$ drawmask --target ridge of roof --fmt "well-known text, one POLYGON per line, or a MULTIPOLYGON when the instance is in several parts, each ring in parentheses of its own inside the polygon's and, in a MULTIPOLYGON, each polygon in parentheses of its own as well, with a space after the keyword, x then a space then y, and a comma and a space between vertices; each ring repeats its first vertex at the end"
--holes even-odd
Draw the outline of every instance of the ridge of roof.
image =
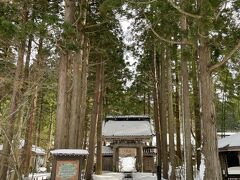
POLYGON ((112 119, 105 121, 105 123, 103 123, 102 130, 102 135, 106 137, 109 136, 119 137, 128 136, 134 137, 135 136, 152 136, 153 134, 152 126, 150 120, 139 120, 141 121, 135 120, 136 121, 130 120, 119 120, 121 121, 115 120, 110 120, 112 119))
POLYGON ((150 119, 150 116, 146 115, 126 115, 122 116, 106 116, 105 121, 113 120, 114 121, 150 121, 151 117, 150 119))

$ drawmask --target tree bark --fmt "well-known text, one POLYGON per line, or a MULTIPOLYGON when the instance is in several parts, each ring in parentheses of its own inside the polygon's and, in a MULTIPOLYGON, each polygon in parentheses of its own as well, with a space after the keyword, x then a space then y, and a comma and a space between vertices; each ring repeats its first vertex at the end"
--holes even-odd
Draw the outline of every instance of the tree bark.
POLYGON ((161 180, 161 171, 162 167, 161 154, 161 135, 160 131, 161 127, 160 123, 160 119, 159 94, 158 92, 160 88, 159 87, 158 73, 157 66, 156 47, 154 44, 153 63, 153 70, 154 86, 153 90, 154 110, 154 121, 156 137, 157 155, 157 179, 160 180, 161 180))
POLYGON ((25 63, 24 74, 24 86, 27 87, 29 75, 29 69, 30 61, 32 46, 33 37, 34 36, 30 35, 28 40, 27 51, 25 63))
POLYGON ((199 72, 198 72, 197 68, 198 58, 198 54, 196 50, 196 55, 194 56, 196 59, 197 60, 193 59, 192 62, 192 82, 193 90, 194 110, 195 128, 195 140, 196 144, 195 148, 196 156, 196 161, 197 169, 198 171, 200 167, 201 157, 201 127, 200 110, 200 99, 198 81, 197 77, 199 72))
POLYGON ((34 91, 31 99, 30 112, 29 117, 27 123, 27 130, 25 139, 25 143, 23 148, 23 152, 22 157, 23 155, 22 166, 22 172, 24 176, 24 177, 28 177, 28 176, 30 172, 30 161, 32 153, 33 135, 33 133, 35 125, 36 107, 37 105, 38 87, 39 86, 36 86, 33 91, 34 91))
MULTIPOLYGON (((71 110, 72 93, 73 89, 73 83, 72 78, 73 74, 72 70, 74 55, 71 53, 69 56, 69 58, 67 66, 68 67, 67 72, 67 81, 66 103, 65 112, 66 110, 65 117, 65 125, 63 130, 64 138, 64 146, 65 148, 69 148, 69 136, 71 132, 70 126, 71 110)), ((73 98, 75 98, 74 96, 73 98)))
POLYGON ((48 141, 47 146, 47 153, 45 157, 45 159, 47 171, 48 173, 50 170, 50 166, 49 166, 50 164, 49 159, 50 155, 50 151, 52 147, 53 133, 53 115, 54 111, 51 105, 50 110, 50 125, 48 133, 48 136, 47 143, 48 141))
POLYGON ((168 179, 168 154, 167 135, 167 131, 168 127, 167 120, 167 101, 166 96, 167 98, 166 89, 167 91, 166 76, 166 61, 165 57, 166 49, 164 46, 160 62, 160 71, 161 75, 160 76, 161 80, 160 91, 160 104, 161 102, 160 110, 161 114, 160 115, 161 125, 161 129, 162 151, 163 169, 163 178, 168 179))
POLYGON ((39 89, 39 82, 41 81, 41 77, 43 76, 42 72, 43 66, 43 56, 42 52, 43 46, 43 41, 42 37, 40 37, 38 51, 37 60, 35 64, 33 64, 33 77, 31 81, 32 81, 34 85, 33 86, 31 85, 30 89, 32 89, 31 101, 30 106, 30 111, 29 116, 27 122, 27 128, 25 137, 25 141, 23 149, 22 162, 22 172, 26 178, 27 176, 28 178, 30 167, 30 161, 32 153, 33 135, 34 130, 35 126, 35 122, 37 106, 38 93, 39 89))
POLYGON ((220 164, 218 154, 216 129, 215 108, 213 102, 213 93, 211 77, 208 66, 210 62, 210 52, 207 40, 203 38, 200 38, 199 57, 199 66, 200 72, 199 76, 200 84, 200 106, 202 111, 201 115, 202 129, 202 160, 204 163, 205 167, 202 166, 202 163, 200 166, 200 171, 204 169, 204 180, 210 180, 208 179, 217 180, 221 180, 222 178, 220 169, 220 164))
POLYGON ((43 97, 43 92, 42 89, 39 93, 40 98, 38 116, 37 115, 38 119, 37 117, 36 131, 35 144, 38 146, 40 146, 41 132, 43 115, 44 111, 43 113, 43 102, 44 104, 43 100, 44 102, 43 97))
MULTIPOLYGON (((68 77, 67 78, 68 68, 68 60, 69 62, 71 56, 69 51, 67 50, 63 51, 62 49, 60 56, 59 74, 58 89, 57 109, 56 116, 56 124, 55 143, 55 147, 56 149, 61 148, 66 148, 66 136, 65 132, 66 128, 66 116, 67 96, 67 87, 68 81, 67 83, 68 77)), ((65 0, 65 14, 64 21, 69 24, 73 24, 75 19, 75 0, 65 0)))
MULTIPOLYGON (((11 151, 12 142, 14 133, 16 117, 16 113, 18 112, 19 104, 21 100, 21 91, 23 87, 23 69, 24 65, 25 43, 25 39, 21 40, 20 41, 18 47, 18 56, 15 74, 13 85, 13 89, 8 116, 8 123, 7 128, 5 128, 3 143, 2 155, 0 157, 0 163, 1 161, 0 168, 0 179, 2 180, 6 180, 7 176, 11 151)), ((26 23, 28 20, 28 8, 26 3, 23 3, 22 11, 21 13, 22 19, 22 23, 26 23)), ((19 175, 18 173, 18 177, 21 178, 19 175)))
POLYGON ((100 102, 101 86, 102 72, 101 74, 102 68, 102 62, 96 65, 96 76, 95 87, 94 100, 91 117, 90 133, 89 138, 89 145, 88 149, 89 153, 87 160, 86 175, 86 180, 91 180, 94 166, 95 147, 96 141, 96 132, 97 122, 99 115, 100 102))
MULTIPOLYGON (((184 127, 183 125, 184 135, 184 153, 185 173, 185 178, 188 180, 192 180, 193 178, 192 156, 191 134, 191 117, 190 113, 189 96, 189 86, 188 82, 189 80, 188 67, 187 60, 189 56, 188 50, 186 46, 187 45, 182 45, 181 48, 181 71, 182 79, 183 107, 183 121, 184 127)), ((181 20, 181 28, 184 33, 187 34, 187 20, 185 15, 182 15, 181 20)), ((183 37, 184 40, 187 37, 183 37)))
POLYGON ((82 52, 78 52, 73 59, 73 82, 72 86, 73 88, 72 92, 71 105, 71 111, 69 125, 69 148, 73 148, 71 149, 77 148, 78 121, 78 119, 80 108, 79 110, 80 102, 80 98, 81 94, 80 90, 81 86, 81 80, 82 62, 82 52))
POLYGON ((87 4, 86 5, 86 0, 81 0, 80 5, 80 10, 79 19, 80 19, 78 23, 79 36, 77 37, 79 44, 80 48, 79 50, 74 57, 73 62, 73 85, 71 104, 71 110, 69 126, 70 131, 69 132, 69 148, 77 148, 78 144, 78 128, 81 120, 81 116, 79 116, 81 110, 80 108, 82 92, 81 90, 82 82, 82 77, 81 79, 82 73, 83 52, 85 50, 84 45, 85 34, 82 30, 84 27, 86 23, 86 12, 87 12, 86 8, 87 4))
POLYGON ((177 164, 181 164, 182 158, 181 141, 181 133, 180 128, 181 130, 180 119, 180 111, 179 106, 180 102, 179 93, 179 69, 178 71, 179 67, 178 61, 176 58, 176 63, 175 67, 176 65, 175 74, 176 77, 175 82, 176 89, 175 100, 175 110, 176 126, 176 141, 177 155, 179 159, 179 163, 177 164))
POLYGON ((169 170, 170 180, 174 180, 176 179, 175 166, 176 168, 175 157, 175 145, 174 141, 175 127, 175 123, 173 110, 173 106, 172 89, 172 73, 171 66, 172 68, 171 62, 171 58, 169 57, 169 53, 168 51, 166 56, 167 66, 167 81, 168 99, 168 121, 169 147, 169 152, 170 168, 169 170))
POLYGON ((104 64, 102 68, 101 82, 101 86, 100 101, 99 113, 97 125, 97 143, 96 160, 96 173, 97 175, 101 175, 102 173, 102 127, 103 111, 103 105, 104 89, 104 64))
POLYGON ((206 22, 204 21, 206 14, 205 14, 208 3, 208 0, 199 0, 199 6, 200 12, 203 17, 204 18, 200 20, 198 29, 200 34, 199 41, 200 45, 199 46, 199 65, 200 97, 200 101, 202 133, 202 152, 201 163, 203 162, 205 163, 200 165, 200 171, 203 171, 203 175, 202 179, 207 180, 211 179, 212 180, 222 180, 221 169, 218 154, 217 136, 216 129, 216 117, 214 104, 213 99, 213 88, 211 76, 211 71, 209 70, 209 66, 211 62, 211 54, 208 40, 209 30, 207 25, 206 27, 206 22))
POLYGON ((25 40, 22 40, 19 45, 17 65, 15 75, 13 87, 13 91, 11 100, 11 104, 8 117, 8 124, 4 134, 3 147, 1 158, 1 162, 0 177, 1 180, 6 180, 7 173, 9 165, 9 160, 11 152, 11 149, 14 131, 15 127, 15 123, 16 113, 18 112, 18 108, 20 101, 20 97, 21 89, 23 84, 22 80, 23 74, 23 67, 25 48, 25 40))
POLYGON ((88 64, 90 49, 88 39, 85 39, 83 55, 82 75, 82 84, 81 89, 80 106, 80 118, 78 126, 78 148, 83 148, 84 132, 85 131, 84 129, 86 117, 87 102, 87 98, 88 80, 88 64))

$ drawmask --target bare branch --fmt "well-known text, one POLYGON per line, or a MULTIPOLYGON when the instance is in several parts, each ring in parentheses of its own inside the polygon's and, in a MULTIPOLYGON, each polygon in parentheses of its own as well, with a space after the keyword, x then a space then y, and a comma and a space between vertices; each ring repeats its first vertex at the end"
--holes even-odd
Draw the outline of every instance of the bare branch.
POLYGON ((191 17, 197 19, 203 18, 202 17, 202 16, 189 13, 185 11, 175 4, 172 0, 168 0, 168 1, 172 6, 173 7, 179 12, 182 14, 187 15, 185 16, 191 17))
MULTIPOLYGON (((149 21, 149 26, 151 30, 154 34, 156 37, 162 41, 166 42, 173 45, 175 44, 180 45, 193 45, 193 43, 188 41, 175 41, 169 40, 159 35, 152 27, 151 23, 149 21)), ((148 19, 145 13, 143 13, 144 16, 147 21, 148 19)))
POLYGON ((210 65, 209 71, 212 72, 216 70, 218 68, 226 63, 232 56, 232 55, 240 49, 240 40, 238 43, 232 50, 229 54, 225 55, 225 56, 222 60, 215 64, 211 66, 210 65))
POLYGON ((173 45, 173 44, 182 45, 192 45, 194 44, 188 41, 174 41, 166 39, 163 37, 161 37, 150 25, 150 28, 157 38, 165 42, 169 43, 173 45))
POLYGON ((137 5, 142 4, 150 4, 156 2, 158 0, 143 1, 145 2, 132 1, 133 0, 127 2, 130 2, 128 3, 135 4, 139 4, 137 5))
POLYGON ((215 20, 217 20, 221 14, 223 12, 221 11, 225 9, 228 2, 227 0, 220 5, 221 6, 223 7, 220 7, 218 13, 216 13, 215 18, 215 20))
POLYGON ((85 26, 85 30, 98 27, 107 23, 109 22, 107 21, 106 21, 96 24, 85 26))
MULTIPOLYGON (((12 145, 13 144, 8 137, 7 132, 6 134, 5 128, 4 130, 1 126, 0 129, 0 131, 2 131, 5 138, 5 139, 10 146, 10 149, 13 160, 14 164, 13 162, 14 168, 15 170, 18 178, 21 177, 17 166, 18 164, 17 157, 15 157, 15 154, 13 150, 14 149, 12 145)), ((8 158, 8 155, 1 153, 2 156, 5 156, 5 158, 8 158)))

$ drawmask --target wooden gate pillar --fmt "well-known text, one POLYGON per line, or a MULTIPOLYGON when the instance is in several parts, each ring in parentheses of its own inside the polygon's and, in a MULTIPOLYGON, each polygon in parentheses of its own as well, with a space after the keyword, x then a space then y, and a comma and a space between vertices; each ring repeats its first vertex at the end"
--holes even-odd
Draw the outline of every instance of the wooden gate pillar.
POLYGON ((117 147, 113 146, 113 159, 112 157, 113 164, 112 162, 113 166, 113 172, 116 172, 116 148, 117 147))
POLYGON ((114 146, 113 149, 113 170, 114 172, 118 172, 119 170, 119 147, 114 146))
POLYGON ((139 172, 143 172, 143 147, 141 146, 140 145, 137 149, 137 162, 138 160, 137 165, 138 166, 137 169, 139 172))
POLYGON ((116 150, 116 172, 119 172, 119 147, 117 147, 116 150))

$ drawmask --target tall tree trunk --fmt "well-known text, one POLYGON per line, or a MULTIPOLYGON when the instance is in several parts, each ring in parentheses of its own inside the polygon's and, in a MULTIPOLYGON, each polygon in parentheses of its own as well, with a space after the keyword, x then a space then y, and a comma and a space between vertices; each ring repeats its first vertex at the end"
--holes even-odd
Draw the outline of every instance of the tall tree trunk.
POLYGON ((25 41, 21 41, 19 46, 18 55, 18 59, 17 64, 14 81, 13 88, 13 92, 11 100, 11 104, 8 117, 8 124, 6 129, 4 133, 3 148, 2 153, 5 156, 1 155, 1 160, 0 179, 2 180, 6 180, 9 164, 9 160, 11 152, 11 149, 14 131, 15 127, 15 123, 16 113, 18 112, 18 108, 20 101, 20 95, 22 86, 23 66, 24 59, 25 45, 25 41))
POLYGON ((212 179, 213 180, 220 180, 222 179, 218 154, 216 129, 215 108, 213 102, 213 93, 211 77, 208 67, 210 63, 210 52, 207 41, 204 37, 200 38, 199 60, 200 78, 199 76, 200 84, 200 106, 202 111, 201 115, 202 129, 202 158, 201 162, 205 163, 200 165, 200 171, 204 171, 204 175, 203 179, 206 180, 212 179))
POLYGON ((78 40, 80 48, 78 52, 76 54, 73 60, 73 86, 71 104, 71 112, 69 126, 70 131, 69 132, 69 148, 77 148, 78 144, 78 128, 81 120, 81 116, 79 116, 81 110, 80 109, 80 103, 81 97, 83 92, 81 91, 82 81, 82 77, 81 79, 82 73, 83 52, 83 51, 87 49, 84 48, 84 43, 85 35, 83 31, 82 30, 86 23, 87 1, 88 0, 81 0, 80 5, 80 12, 78 25, 79 35, 78 40))
MULTIPOLYGON (((21 144, 21 139, 23 127, 25 113, 24 113, 27 108, 29 104, 28 103, 24 103, 24 104, 18 113, 16 123, 16 133, 14 141, 13 139, 14 144, 13 148, 14 150, 14 154, 17 159, 16 165, 18 169, 19 173, 22 173, 21 164, 22 163, 21 156, 21 151, 23 151, 19 149, 19 145, 21 144)), ((27 49, 26 54, 24 70, 23 75, 23 86, 21 94, 24 95, 26 92, 28 88, 29 80, 29 72, 31 55, 32 49, 32 45, 33 37, 30 33, 27 45, 27 49)), ((18 179, 17 174, 17 172, 14 172, 14 179, 16 180, 18 179)), ((29 97, 27 96, 23 97, 23 101, 27 100, 29 97)))
POLYGON ((200 110, 200 99, 198 81, 197 77, 198 75, 197 64, 198 54, 196 50, 196 54, 195 56, 196 60, 194 59, 192 61, 192 81, 193 91, 194 109, 195 129, 195 137, 196 147, 195 145, 196 159, 197 169, 198 171, 200 167, 201 157, 201 127, 200 110))
MULTIPOLYGON (((67 83, 68 77, 68 61, 69 61, 71 57, 70 52, 66 50, 67 51, 62 50, 60 56, 59 74, 58 89, 57 109, 56 116, 56 123, 55 144, 55 148, 66 148, 66 139, 65 141, 66 136, 65 132, 66 128, 66 116, 67 96, 67 87, 68 81, 67 83)), ((73 24, 75 19, 75 0, 65 0, 65 14, 64 21, 69 24, 73 24)))
POLYGON ((170 180, 174 180, 176 179, 175 166, 176 168, 175 157, 175 145, 174 141, 175 127, 175 123, 173 111, 173 107, 172 90, 172 73, 171 66, 172 68, 171 62, 171 58, 169 57, 169 53, 168 51, 166 56, 167 64, 167 81, 168 99, 168 119, 169 143, 169 150, 170 168, 169 170, 170 180))
POLYGON ((64 138, 64 146, 65 148, 69 148, 69 136, 71 131, 70 127, 71 109, 71 103, 72 97, 73 85, 72 76, 73 74, 72 69, 74 56, 72 53, 69 57, 68 63, 67 68, 68 66, 67 75, 67 81, 66 103, 65 112, 66 110, 65 117, 65 125, 63 130, 64 138))
POLYGON ((154 106, 154 121, 156 136, 157 155, 157 179, 160 180, 161 180, 161 170, 162 166, 161 155, 161 143, 160 122, 160 118, 159 95, 158 91, 159 89, 158 71, 157 70, 156 47, 154 44, 153 63, 153 74, 154 82, 153 94, 154 106))
POLYGON ((150 92, 148 92, 147 97, 147 111, 148 113, 146 114, 150 115, 151 113, 151 99, 150 92))
POLYGON ((41 81, 41 77, 43 76, 42 72, 43 58, 42 52, 43 46, 43 41, 42 37, 40 37, 38 51, 37 60, 36 64, 33 64, 33 77, 31 81, 32 81, 34 85, 33 86, 31 85, 30 89, 32 89, 31 101, 30 108, 29 116, 27 122, 27 128, 26 132, 25 141, 23 149, 22 162, 22 170, 25 177, 28 177, 29 173, 30 163, 32 151, 33 138, 33 134, 35 126, 35 122, 37 106, 38 93, 39 89, 39 82, 41 81))
POLYGON ((48 173, 50 170, 50 165, 49 167, 50 163, 49 160, 48 160, 50 156, 50 151, 52 147, 53 133, 53 113, 54 111, 51 105, 50 110, 50 122, 48 134, 47 149, 47 153, 45 157, 45 159, 47 171, 48 173))
POLYGON ((38 114, 38 118, 36 126, 36 131, 35 144, 38 146, 40 146, 41 132, 42 123, 43 115, 43 102, 44 104, 43 99, 43 92, 42 89, 40 93, 39 91, 40 96, 40 100, 39 104, 40 102, 38 114))
POLYGON ((163 178, 168 179, 168 157, 167 132, 168 127, 167 120, 167 105, 166 100, 167 102, 166 95, 167 86, 166 81, 166 61, 165 57, 166 49, 164 46, 163 51, 161 56, 160 65, 160 71, 161 75, 160 76, 161 81, 160 90, 161 88, 160 97, 160 102, 161 104, 160 109, 161 115, 160 113, 161 125, 161 133, 162 147, 162 151, 163 169, 163 178))
POLYGON ((92 175, 94 164, 95 149, 96 139, 96 132, 97 122, 99 115, 100 102, 101 92, 101 86, 102 72, 101 74, 102 68, 102 62, 96 65, 96 76, 95 87, 94 100, 91 117, 90 133, 89 138, 89 145, 88 152, 89 150, 89 155, 87 159, 86 176, 86 180, 90 180, 92 179, 92 175))
POLYGON ((28 40, 27 51, 25 63, 24 74, 24 87, 25 85, 24 91, 27 87, 29 75, 29 68, 31 55, 32 45, 33 37, 34 36, 30 35, 28 40))
POLYGON ((80 102, 80 98, 81 94, 80 90, 81 86, 81 80, 82 62, 82 52, 80 51, 81 52, 77 53, 73 59, 73 82, 72 87, 73 87, 72 91, 71 106, 71 111, 69 125, 69 148, 77 148, 78 121, 78 117, 80 109, 79 110, 80 102))
MULTIPOLYGON (((6 180, 9 164, 12 143, 15 126, 16 114, 18 111, 20 100, 21 95, 21 90, 23 87, 23 81, 22 83, 23 75, 24 57, 25 51, 25 39, 21 40, 18 46, 18 56, 17 63, 14 80, 13 85, 13 89, 8 117, 8 123, 7 128, 5 128, 2 153, 0 161, 1 162, 0 167, 0 179, 2 180, 6 180)), ((22 13, 22 23, 26 23, 28 19, 28 13, 27 4, 23 2, 22 13)), ((19 175, 18 173, 18 177, 21 178, 19 175)))
POLYGON ((177 58, 176 59, 175 64, 176 62, 175 77, 176 75, 175 84, 176 89, 175 100, 175 111, 176 127, 176 144, 177 154, 179 162, 178 164, 181 164, 182 159, 181 142, 181 133, 180 128, 181 130, 180 119, 180 111, 179 106, 180 102, 179 93, 179 66, 177 58))
POLYGON ((102 142, 102 128, 103 112, 103 105, 104 89, 104 64, 102 68, 101 82, 101 86, 100 103, 99 114, 98 118, 97 127, 97 143, 96 160, 96 173, 97 175, 101 175, 102 173, 102 142))
MULTIPOLYGON (((183 103, 183 116, 184 144, 184 154, 185 174, 185 179, 190 180, 194 179, 193 178, 192 155, 191 134, 191 117, 190 113, 189 96, 189 86, 188 82, 189 80, 188 67, 187 60, 189 57, 189 53, 187 48, 186 45, 182 45, 181 48, 181 67, 182 83, 183 103)), ((181 28, 184 33, 185 31, 185 36, 187 33, 187 20, 185 15, 182 15, 181 20, 181 28)), ((186 36, 182 38, 186 40, 186 36)))
POLYGON ((28 177, 28 176, 30 172, 30 162, 32 151, 33 137, 33 133, 35 125, 35 120, 36 110, 37 102, 38 90, 38 86, 36 86, 33 91, 34 91, 31 99, 30 112, 29 117, 27 123, 27 130, 25 139, 25 143, 23 148, 23 152, 22 157, 23 155, 22 166, 22 172, 24 175, 24 177, 28 177))
POLYGON ((145 116, 146 112, 146 94, 147 93, 143 92, 143 113, 145 116))
POLYGON ((199 64, 200 98, 201 119, 202 131, 202 152, 201 163, 204 162, 204 163, 200 165, 200 169, 203 173, 202 179, 207 180, 211 179, 212 180, 221 180, 222 178, 221 173, 221 169, 218 154, 217 136, 216 129, 216 117, 214 104, 213 99, 213 88, 211 76, 211 72, 209 70, 209 66, 211 62, 211 54, 208 40, 209 30, 207 25, 206 27, 206 23, 204 20, 206 17, 206 10, 209 4, 208 0, 199 0, 199 5, 201 16, 203 16, 199 23, 199 35, 200 33, 199 42, 200 43, 199 50, 199 64))
POLYGON ((83 55, 82 75, 82 84, 81 89, 80 106, 80 115, 79 113, 80 118, 78 126, 78 146, 76 147, 80 148, 83 148, 84 133, 85 129, 84 127, 85 125, 87 104, 87 100, 88 74, 88 62, 90 50, 90 47, 88 39, 85 39, 83 55))

